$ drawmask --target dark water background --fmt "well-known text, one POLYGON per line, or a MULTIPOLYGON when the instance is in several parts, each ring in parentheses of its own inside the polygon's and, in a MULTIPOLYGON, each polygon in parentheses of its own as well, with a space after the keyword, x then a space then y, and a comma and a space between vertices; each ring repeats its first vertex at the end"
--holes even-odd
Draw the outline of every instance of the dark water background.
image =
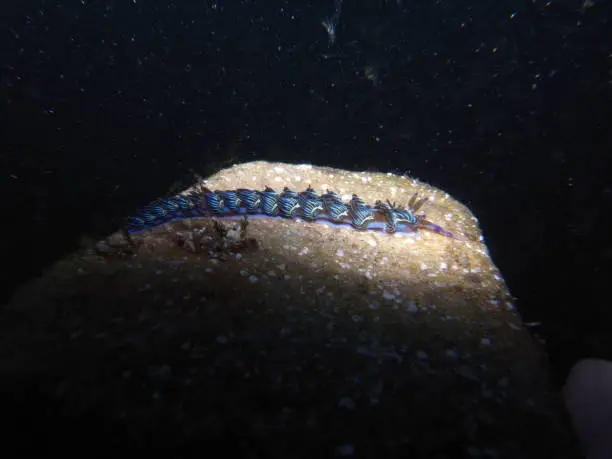
POLYGON ((0 183, 2 214, 2 301, 7 301, 16 285, 40 273, 45 266, 75 248, 83 235, 102 236, 115 229, 124 216, 164 193, 177 181, 192 182, 192 169, 204 175, 223 164, 258 159, 316 164, 350 169, 406 172, 445 190, 470 207, 479 218, 494 260, 503 272, 526 321, 542 322, 537 332, 546 337, 556 377, 563 378, 569 365, 582 355, 612 356, 610 330, 612 310, 608 292, 612 254, 610 234, 612 127, 612 2, 602 0, 586 5, 579 0, 527 1, 346 0, 341 11, 336 43, 331 46, 321 20, 334 12, 333 1, 78 1, 7 0, 0 7, 0 183))

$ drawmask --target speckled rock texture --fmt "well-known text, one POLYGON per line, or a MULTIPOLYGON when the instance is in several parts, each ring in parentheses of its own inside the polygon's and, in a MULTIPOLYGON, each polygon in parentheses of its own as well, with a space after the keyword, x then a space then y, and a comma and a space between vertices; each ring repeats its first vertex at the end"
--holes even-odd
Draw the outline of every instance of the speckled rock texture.
POLYGON ((184 454, 213 446, 246 457, 357 457, 508 458, 575 457, 575 442, 559 395, 549 392, 546 354, 515 313, 511 295, 488 253, 476 220, 468 209, 443 192, 415 179, 388 174, 354 172, 311 166, 256 162, 225 169, 203 181, 208 189, 287 187, 300 191, 309 185, 320 192, 330 189, 349 199, 354 192, 370 204, 380 199, 404 203, 416 192, 431 199, 423 209, 428 219, 465 238, 461 241, 426 231, 403 237, 291 220, 206 221, 174 222, 129 238, 120 231, 92 247, 58 261, 45 275, 20 288, 6 309, 2 338, 2 364, 5 374, 36 374, 37 390, 57 406, 56 418, 92 416, 112 427, 113 437, 136 447, 179 447, 184 454))

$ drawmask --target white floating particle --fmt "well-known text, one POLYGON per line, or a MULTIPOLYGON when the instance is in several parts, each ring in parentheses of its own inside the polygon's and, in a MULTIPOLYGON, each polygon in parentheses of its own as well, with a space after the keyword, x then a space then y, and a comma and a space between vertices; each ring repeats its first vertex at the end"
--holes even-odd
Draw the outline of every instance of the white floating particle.
POLYGON ((310 251, 311 250, 307 247, 305 247, 297 254, 301 256, 304 255, 308 254, 310 251))
POLYGON ((441 262, 439 266, 439 270, 442 271, 446 270, 448 267, 447 263, 443 262, 441 262))
POLYGON ((344 457, 353 456, 355 453, 355 446, 352 444, 344 444, 346 445, 341 445, 335 448, 335 452, 336 454, 344 457))
POLYGON ((257 276, 253 275, 251 275, 250 277, 249 275, 248 281, 252 284, 257 283, 259 280, 257 276))
POLYGON ((393 293, 387 292, 383 292, 383 298, 387 300, 394 300, 396 297, 393 293))
POLYGON ((69 339, 72 340, 76 339, 83 334, 83 331, 81 330, 77 330, 70 335, 69 339))
POLYGON ((480 342, 481 345, 484 346, 490 346, 491 344, 491 342, 489 338, 482 338, 480 342))
POLYGON ((344 255, 344 251, 341 249, 340 249, 336 251, 336 256, 341 257, 345 256, 344 255))
POLYGON ((356 406, 355 402, 349 397, 343 397, 339 400, 338 405, 339 406, 337 407, 346 409, 351 411, 355 410, 356 406))
POLYGON ((249 272, 246 270, 241 270, 240 273, 241 276, 245 277, 249 275, 249 272))

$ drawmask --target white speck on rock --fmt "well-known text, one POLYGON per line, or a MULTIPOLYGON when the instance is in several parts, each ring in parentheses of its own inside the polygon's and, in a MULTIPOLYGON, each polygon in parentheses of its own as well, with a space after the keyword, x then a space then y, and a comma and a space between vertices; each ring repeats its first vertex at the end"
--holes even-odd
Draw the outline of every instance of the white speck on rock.
POLYGON ((445 352, 445 356, 453 359, 457 359, 459 356, 456 350, 452 349, 447 349, 445 352))
POLYGON ((421 350, 417 350, 419 351, 416 351, 416 357, 420 360, 428 360, 429 358, 426 352, 421 350))

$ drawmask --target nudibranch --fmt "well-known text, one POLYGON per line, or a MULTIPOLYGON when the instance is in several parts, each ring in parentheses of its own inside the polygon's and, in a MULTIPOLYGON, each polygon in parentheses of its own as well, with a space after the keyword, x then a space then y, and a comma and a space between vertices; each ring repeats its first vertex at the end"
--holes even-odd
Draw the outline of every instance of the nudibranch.
POLYGON ((168 223, 177 221, 206 219, 235 220, 247 218, 290 219, 324 223, 334 226, 342 226, 361 231, 373 231, 391 234, 414 233, 422 229, 428 230, 450 238, 463 240, 463 237, 454 234, 428 220, 425 214, 417 214, 427 201, 428 197, 419 197, 417 193, 413 194, 405 207, 394 203, 378 201, 371 207, 355 193, 346 203, 337 192, 328 190, 320 196, 310 185, 305 191, 297 192, 286 187, 279 193, 267 185, 263 191, 244 188, 232 190, 211 190, 203 186, 186 194, 158 199, 140 210, 136 215, 128 218, 126 229, 130 235, 135 235, 168 223))

